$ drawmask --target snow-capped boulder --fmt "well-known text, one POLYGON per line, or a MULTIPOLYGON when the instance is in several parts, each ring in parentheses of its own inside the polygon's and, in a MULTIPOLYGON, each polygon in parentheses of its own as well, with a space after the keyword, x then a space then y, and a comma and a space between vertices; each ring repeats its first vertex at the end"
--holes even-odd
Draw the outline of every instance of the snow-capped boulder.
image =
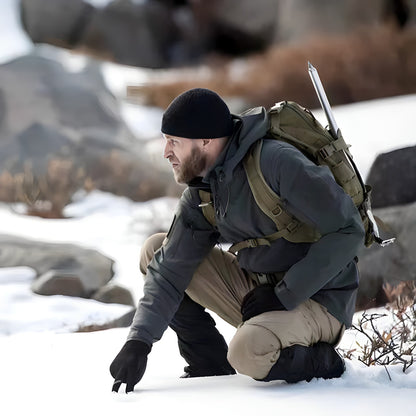
POLYGON ((311 36, 322 35, 336 35, 345 34, 364 27, 376 27, 381 23, 386 11, 386 0, 368 0, 365 2, 358 0, 346 0, 340 1, 320 0, 312 2, 307 0, 280 0, 278 3, 277 21, 275 35, 275 41, 280 42, 298 42, 303 41, 311 36))
POLYGON ((359 256, 358 266, 360 273, 360 281, 357 305, 358 309, 364 309, 370 307, 379 306, 386 303, 387 299, 382 286, 387 283, 394 286, 404 281, 416 281, 416 203, 409 204, 379 209, 374 209, 374 214, 380 218, 385 224, 384 230, 380 230, 388 237, 396 236, 396 243, 384 247, 374 244, 369 248, 363 248, 359 256))
POLYGON ((414 5, 401 2, 378 0, 347 0, 339 1, 323 0, 312 2, 305 0, 222 0, 210 1, 172 0, 149 0, 145 1, 129 0, 96 1, 90 0, 20 0, 22 25, 34 43, 47 43, 80 51, 123 64, 154 68, 166 67, 200 62, 212 52, 240 55, 264 50, 273 44, 301 42, 313 35, 335 35, 344 34, 363 28, 374 28, 387 21, 400 26, 414 24, 414 5))
POLYGON ((71 296, 90 297, 111 280, 114 274, 113 269, 114 261, 96 250, 86 248, 72 244, 47 243, 36 240, 31 240, 14 236, 0 234, 0 267, 17 267, 26 266, 35 270, 37 277, 32 286, 35 293, 47 295, 60 294, 71 296))
POLYGON ((135 303, 131 292, 127 289, 121 286, 114 284, 108 283, 108 284, 99 289, 92 297, 95 300, 106 303, 116 303, 128 305, 135 306, 135 303))
POLYGON ((172 27, 172 20, 169 6, 158 1, 149 1, 137 2, 126 0, 118 0, 110 2, 102 7, 95 7, 86 1, 78 0, 22 0, 20 5, 22 25, 32 40, 36 43, 48 43, 53 45, 86 51, 96 56, 123 64, 156 68, 166 66, 168 59, 169 46, 175 38, 172 27))
POLYGON ((141 201, 166 195, 175 185, 168 163, 155 165, 147 153, 146 139, 137 140, 122 117, 119 101, 107 87, 102 75, 100 62, 85 58, 83 69, 75 70, 66 64, 65 55, 57 48, 47 46, 35 48, 33 53, 0 65, 0 189, 0 199, 13 203, 17 195, 21 195, 17 200, 25 202, 34 198, 51 203, 57 217, 74 192, 81 188, 90 189, 99 189, 141 201), (32 196, 23 195, 27 188, 31 188, 32 196), (10 195, 3 195, 6 188, 11 190, 10 195), (16 189, 23 183, 25 189, 16 189))
POLYGON ((411 203, 416 201, 416 171, 415 167, 416 155, 416 146, 411 146, 378 155, 371 168, 368 176, 367 181, 372 187, 372 207, 377 208, 386 207, 411 203))
POLYGON ((89 3, 82 0, 20 0, 20 12, 22 24, 24 28, 35 43, 47 43, 56 44, 60 43, 61 46, 73 47, 79 41, 79 37, 90 18, 91 14, 94 9, 89 3))

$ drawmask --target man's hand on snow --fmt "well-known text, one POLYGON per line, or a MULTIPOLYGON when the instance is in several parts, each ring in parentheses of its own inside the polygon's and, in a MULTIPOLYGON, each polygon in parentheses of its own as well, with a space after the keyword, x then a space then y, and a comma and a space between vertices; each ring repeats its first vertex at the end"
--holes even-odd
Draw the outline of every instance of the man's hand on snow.
POLYGON ((276 310, 286 310, 286 309, 277 297, 274 291, 274 286, 270 284, 264 284, 258 286, 249 292, 244 298, 241 307, 242 318, 243 322, 255 316, 265 312, 276 310))
POLYGON ((134 386, 141 380, 145 371, 147 363, 147 357, 152 347, 142 341, 134 340, 128 340, 110 365, 110 373, 115 380, 111 391, 118 392, 121 384, 126 383, 126 388, 125 392, 128 393, 134 390, 134 386))

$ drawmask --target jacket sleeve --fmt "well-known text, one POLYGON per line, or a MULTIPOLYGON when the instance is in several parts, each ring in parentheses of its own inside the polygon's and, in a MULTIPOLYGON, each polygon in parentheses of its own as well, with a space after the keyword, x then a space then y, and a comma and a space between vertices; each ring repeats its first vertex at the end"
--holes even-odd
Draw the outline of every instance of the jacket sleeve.
POLYGON ((299 219, 315 226, 322 236, 319 240, 311 245, 305 257, 296 263, 289 269, 284 278, 275 288, 275 293, 286 308, 290 310, 312 296, 321 289, 344 269, 355 257, 364 240, 364 229, 360 215, 352 200, 336 182, 328 167, 316 165, 308 159, 299 151, 290 145, 278 152, 269 152, 262 166, 266 169, 268 183, 280 196, 285 204, 287 209, 299 219))
POLYGON ((148 267, 143 290, 144 294, 140 301, 129 332, 128 339, 135 339, 143 341, 150 345, 161 338, 167 328, 179 305, 196 269, 215 244, 217 240, 218 234, 214 229, 205 219, 199 206, 200 200, 187 189, 181 197, 173 222, 163 245, 156 253, 148 267))

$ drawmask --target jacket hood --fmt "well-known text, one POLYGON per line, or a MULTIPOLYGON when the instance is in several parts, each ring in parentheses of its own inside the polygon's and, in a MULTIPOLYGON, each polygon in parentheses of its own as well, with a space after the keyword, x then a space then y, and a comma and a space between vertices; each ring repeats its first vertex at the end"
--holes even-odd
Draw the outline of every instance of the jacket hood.
POLYGON ((252 145, 258 140, 262 139, 267 133, 269 126, 269 121, 267 112, 264 107, 256 107, 246 111, 239 115, 232 115, 234 124, 234 128, 233 133, 225 148, 218 158, 216 163, 204 178, 206 181, 213 172, 223 174, 225 182, 231 180, 232 174, 235 168, 242 160, 252 145))

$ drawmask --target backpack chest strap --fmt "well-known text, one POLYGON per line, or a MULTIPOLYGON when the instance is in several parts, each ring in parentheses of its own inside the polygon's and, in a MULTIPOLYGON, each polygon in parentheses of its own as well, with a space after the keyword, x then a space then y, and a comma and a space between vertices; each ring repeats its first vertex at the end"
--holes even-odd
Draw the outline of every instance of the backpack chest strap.
MULTIPOLYGON (((239 251, 246 248, 254 248, 260 246, 270 246, 272 241, 274 241, 288 234, 288 229, 283 229, 285 230, 278 231, 270 235, 263 237, 255 238, 251 238, 232 245, 228 251, 233 254, 235 254, 239 251)), ((293 224, 294 227, 297 227, 297 224, 293 224)))

